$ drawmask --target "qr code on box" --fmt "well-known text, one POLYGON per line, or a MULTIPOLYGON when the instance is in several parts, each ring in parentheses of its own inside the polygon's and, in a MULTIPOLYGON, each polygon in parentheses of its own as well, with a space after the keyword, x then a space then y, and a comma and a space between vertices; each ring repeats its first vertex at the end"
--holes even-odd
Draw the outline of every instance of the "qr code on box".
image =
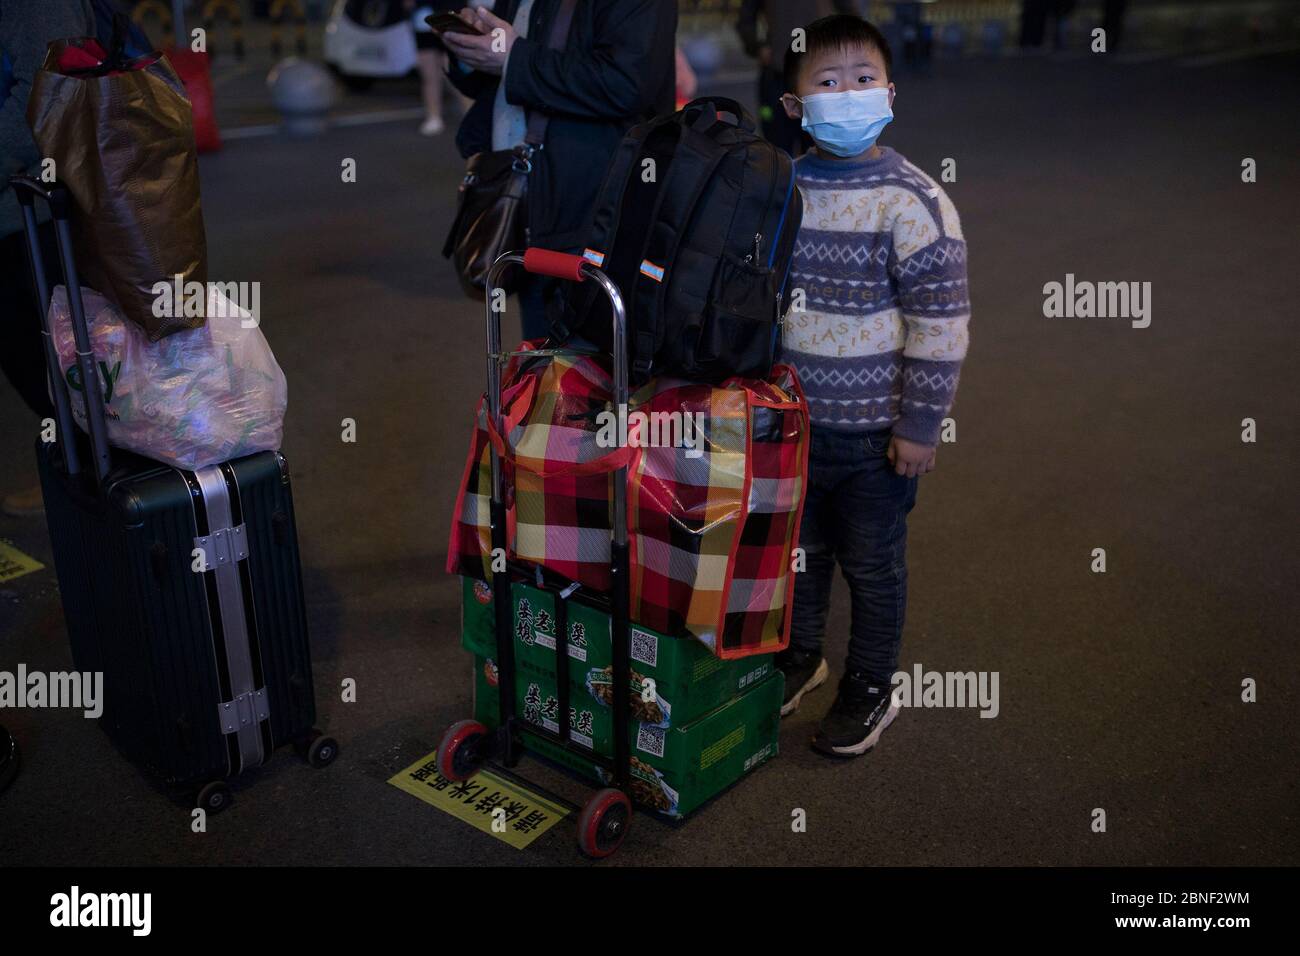
POLYGON ((636 748, 657 757, 663 757, 664 751, 665 729, 642 724, 638 729, 636 748))
POLYGON ((630 655, 631 659, 641 662, 650 667, 657 667, 657 650, 658 644, 656 636, 634 628, 631 632, 631 644, 630 655))

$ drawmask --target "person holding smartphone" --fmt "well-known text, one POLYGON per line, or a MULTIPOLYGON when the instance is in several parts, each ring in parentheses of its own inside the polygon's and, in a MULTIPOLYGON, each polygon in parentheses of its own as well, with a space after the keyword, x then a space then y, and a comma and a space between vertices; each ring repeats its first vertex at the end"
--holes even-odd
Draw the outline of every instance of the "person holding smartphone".
MULTIPOLYGON (((607 167, 625 131, 634 124, 674 109, 677 5, 673 0, 577 0, 564 51, 549 50, 546 41, 563 0, 498 0, 490 9, 466 7, 458 13, 469 29, 442 29, 438 35, 452 56, 449 81, 474 101, 457 131, 457 147, 466 158, 483 151, 509 149, 523 142, 531 110, 549 113, 545 142, 534 159, 529 181, 526 210, 530 245, 579 253, 585 244, 589 215, 607 167)), ((519 293, 524 339, 547 335, 546 306, 556 283, 531 276, 519 293)))

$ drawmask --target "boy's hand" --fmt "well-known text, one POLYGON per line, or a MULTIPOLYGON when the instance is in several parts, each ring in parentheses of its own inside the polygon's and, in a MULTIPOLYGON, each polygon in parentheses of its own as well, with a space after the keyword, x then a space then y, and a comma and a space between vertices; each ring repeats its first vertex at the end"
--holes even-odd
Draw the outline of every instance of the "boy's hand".
POLYGON ((897 474, 910 478, 925 474, 934 469, 937 452, 937 447, 914 442, 895 435, 891 439, 887 452, 888 460, 893 464, 897 474))

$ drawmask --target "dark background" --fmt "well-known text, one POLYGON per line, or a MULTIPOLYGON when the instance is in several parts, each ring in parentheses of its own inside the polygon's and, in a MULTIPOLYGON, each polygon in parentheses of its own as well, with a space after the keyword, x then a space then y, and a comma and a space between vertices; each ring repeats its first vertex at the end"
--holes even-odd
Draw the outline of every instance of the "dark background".
MULTIPOLYGON (((945 185, 960 212, 970 251, 972 343, 954 411, 958 442, 943 446, 911 520, 911 600, 901 666, 1000 672, 1001 714, 988 721, 972 710, 905 710, 869 758, 832 764, 806 746, 833 690, 818 690, 782 728, 781 756, 676 829, 639 815, 616 864, 1277 864, 1297 861, 1297 756, 1296 359, 1300 44, 1294 4, 1132 3, 1126 47, 1103 57, 1084 46, 1098 4, 1080 4, 1059 53, 1015 53, 1013 7, 1004 50, 981 52, 977 20, 965 50, 899 69, 896 119, 882 139, 937 177, 944 157, 957 159, 957 182, 945 185), (1152 326, 1134 330, 1125 319, 1045 319, 1042 286, 1070 272, 1083 280, 1152 282, 1152 326), (808 811, 808 833, 790 833, 791 809, 808 811), (1107 573, 1089 571, 1094 547, 1107 549, 1107 573), (1258 703, 1240 702, 1245 677, 1259 682, 1258 703), (1108 833, 1090 832, 1093 808, 1106 809, 1108 833), (1244 417, 1259 422, 1256 444, 1240 441, 1244 417), (1241 182, 1244 157, 1258 161, 1258 183, 1241 182)), ((247 60, 218 57, 214 83, 227 148, 201 161, 212 276, 262 281, 263 328, 291 384, 285 450, 293 469, 322 724, 344 747, 333 768, 313 772, 287 752, 235 786, 237 805, 192 836, 187 813, 118 756, 104 734, 74 711, 7 711, 0 715, 25 747, 24 773, 0 801, 0 860, 7 864, 533 864, 581 862, 565 826, 520 853, 386 785, 388 776, 432 750, 446 725, 470 713, 470 658, 458 647, 458 582, 441 571, 454 492, 483 375, 481 318, 438 255, 462 167, 449 136, 421 139, 414 81, 389 82, 339 104, 344 123, 314 141, 279 136, 262 80, 271 62, 263 23, 251 22, 247 60), (357 159, 358 183, 340 183, 342 158, 357 159), (357 680, 358 703, 339 702, 341 680, 357 680), (339 441, 342 418, 357 420, 357 444, 339 441)), ((0 584, 0 668, 71 669, 52 569, 0 584)), ((0 383, 0 489, 32 483, 35 425, 15 395, 0 383)), ((724 38, 723 63, 702 88, 752 99, 752 72, 716 19, 688 14, 682 26, 724 38)), ((0 519, 0 538, 51 564, 43 520, 0 519)), ((847 593, 837 590, 828 651, 837 677, 847 630, 847 593)), ((546 771, 540 778, 579 797, 584 788, 546 771)))

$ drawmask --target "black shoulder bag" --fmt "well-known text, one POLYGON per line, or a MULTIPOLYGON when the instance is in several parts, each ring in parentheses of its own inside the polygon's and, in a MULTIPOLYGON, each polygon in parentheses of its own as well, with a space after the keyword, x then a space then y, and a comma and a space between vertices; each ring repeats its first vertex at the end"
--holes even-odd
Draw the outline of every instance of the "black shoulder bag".
MULTIPOLYGON (((525 247, 527 182, 535 153, 543 147, 549 117, 545 112, 534 110, 529 115, 525 142, 511 149, 480 152, 469 158, 464 178, 459 186, 458 210, 443 248, 443 255, 452 260, 463 289, 472 298, 484 299, 487 274, 497 257, 507 251, 525 247)), ((562 0, 548 39, 548 49, 564 50, 577 0, 562 0)), ((512 283, 505 282, 507 291, 513 291, 512 283)), ((516 278, 522 273, 512 270, 516 278)))

